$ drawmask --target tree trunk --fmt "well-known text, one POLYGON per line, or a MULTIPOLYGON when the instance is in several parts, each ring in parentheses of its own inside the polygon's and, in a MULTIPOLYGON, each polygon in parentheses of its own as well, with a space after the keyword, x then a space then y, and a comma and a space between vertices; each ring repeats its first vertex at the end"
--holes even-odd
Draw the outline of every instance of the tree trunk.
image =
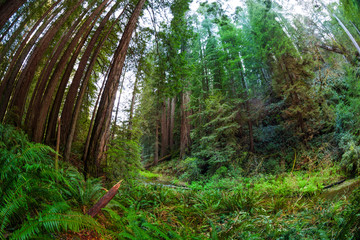
POLYGON ((170 115, 169 132, 169 147, 171 151, 174 149, 174 139, 173 141, 174 136, 173 132, 174 128, 175 118, 176 97, 172 97, 174 98, 171 98, 170 107, 170 115))
POLYGON ((190 111, 186 108, 188 108, 189 100, 189 93, 183 91, 181 94, 181 107, 180 105, 181 113, 181 120, 180 139, 180 158, 184 157, 189 147, 191 142, 190 133, 190 121, 189 117, 190 115, 190 111))
POLYGON ((123 77, 120 83, 120 89, 119 94, 118 101, 116 109, 115 117, 114 119, 112 135, 111 136, 111 140, 115 139, 114 138, 117 126, 117 122, 118 114, 120 106, 121 97, 123 89, 123 84, 125 79, 126 71, 126 64, 125 66, 125 70, 123 74, 123 77))
MULTIPOLYGON (((94 108, 88 132, 87 137, 85 144, 84 150, 84 154, 82 158, 82 159, 84 163, 84 170, 83 174, 85 179, 87 179, 88 173, 88 160, 87 155, 89 147, 91 134, 96 113, 100 99, 101 94, 102 96, 103 89, 105 85, 105 81, 103 81, 100 89, 99 92, 94 108)), ((110 68, 109 68, 105 76, 107 76, 110 70, 110 68)))
POLYGON ((113 199, 118 191, 119 188, 122 181, 122 180, 116 184, 100 199, 100 200, 86 213, 92 217, 95 217, 100 211, 103 208, 113 199))
POLYGON ((0 86, 0 94, 1 98, 0 105, 0 122, 3 120, 8 104, 11 95, 16 81, 16 77, 26 57, 29 53, 34 44, 38 39, 43 32, 46 27, 50 24, 52 20, 56 15, 56 11, 39 27, 40 24, 49 14, 61 0, 59 0, 51 6, 34 25, 21 43, 12 59, 7 71, 0 86), (30 39, 31 35, 33 37, 30 39))
MULTIPOLYGON (((91 60, 87 70, 81 87, 76 102, 72 116, 71 121, 70 128, 68 134, 66 143, 65 148, 64 159, 68 161, 70 154, 76 126, 81 107, 83 99, 83 98, 85 94, 92 70, 94 66, 98 55, 104 43, 107 39, 115 24, 121 15, 121 13, 117 20, 113 23, 111 27, 108 31, 106 35, 97 46, 94 52, 91 60)), ((110 11, 108 15, 110 17, 112 11, 110 11)), ((102 31, 104 26, 102 26, 100 30, 101 31, 102 31)))
POLYGON ((128 47, 139 16, 146 0, 139 0, 123 32, 122 37, 114 55, 114 58, 108 78, 106 82, 95 121, 88 153, 88 160, 92 165, 93 169, 89 172, 93 174, 99 175, 101 162, 103 155, 103 151, 105 147, 107 139, 106 139, 111 119, 111 115, 122 71, 128 47))
POLYGON ((159 154, 158 156, 159 150, 159 140, 158 142, 159 136, 159 126, 158 121, 156 121, 155 132, 155 138, 154 155, 154 165, 157 165, 159 160, 159 154))
POLYGON ((327 10, 331 16, 332 15, 335 18, 341 27, 347 35, 356 49, 357 49, 357 50, 360 55, 360 47, 356 41, 355 39, 347 28, 338 17, 327 8, 324 3, 321 2, 323 1, 319 1, 324 8, 327 9, 327 10))
MULTIPOLYGON (((45 141, 48 145, 55 137, 56 123, 56 118, 58 117, 62 101, 66 88, 68 82, 74 66, 78 56, 84 44, 87 37, 84 37, 77 46, 76 49, 72 55, 70 60, 66 67, 65 71, 61 79, 56 95, 50 114, 47 127, 45 141)), ((64 53, 61 62, 63 61, 65 67, 66 61, 72 52, 69 51, 64 53)), ((57 79, 61 78, 62 71, 57 71, 55 70, 52 78, 57 79)), ((58 63, 57 67, 58 66, 63 64, 58 63)))
POLYGON ((169 138, 168 140, 168 134, 167 115, 167 106, 166 101, 165 99, 162 103, 161 108, 161 120, 160 124, 161 128, 161 145, 160 158, 161 158, 167 154, 169 138))
POLYGON ((2 29, 5 24, 16 11, 28 0, 6 0, 0 7, 0 29, 2 29))
MULTIPOLYGON (((0 42, 2 42, 4 37, 6 36, 9 31, 18 21, 21 16, 21 14, 18 14, 14 20, 12 22, 1 35, 0 40, 0 42)), ((27 20, 28 20, 28 18, 24 19, 27 20)))
MULTIPOLYGON (((55 50, 48 62, 41 72, 36 88, 35 87, 28 109, 25 124, 28 129, 27 134, 32 137, 34 141, 39 142, 42 140, 44 126, 41 132, 37 131, 37 126, 35 125, 41 126, 45 123, 44 110, 46 110, 46 115, 50 105, 52 96, 56 86, 57 86, 57 81, 49 81, 50 76, 54 69, 61 72, 62 71, 54 66, 59 59, 61 54, 65 48, 73 32, 85 15, 86 11, 78 18, 66 33, 64 33, 55 50), (32 136, 35 129, 35 137, 32 136), (39 122, 38 120, 43 120, 39 122)), ((59 65, 61 62, 59 60, 59 65)), ((73 49, 69 49, 68 51, 73 49)))
MULTIPOLYGON (((104 27, 110 16, 113 11, 109 11, 105 18, 101 21, 100 25, 92 37, 85 50, 82 56, 75 74, 69 89, 67 95, 63 108, 61 117, 62 119, 62 134, 63 136, 62 140, 62 144, 66 144, 68 134, 69 135, 71 120, 78 90, 80 86, 82 78, 84 74, 87 63, 104 27)), ((93 21, 95 23, 101 12, 99 11, 103 10, 108 1, 109 0, 105 0, 97 8, 88 19, 84 24, 84 31, 88 26, 88 24, 93 21)), ((114 8, 110 9, 114 11, 114 8)), ((88 29, 91 30, 91 28, 88 29)))
POLYGON ((136 76, 135 80, 134 85, 132 96, 130 108, 129 118, 129 122, 128 129, 130 130, 129 133, 129 139, 133 138, 132 137, 132 133, 131 132, 133 123, 133 119, 135 103, 136 96, 137 90, 137 85, 139 78, 139 76, 136 76))
POLYGON ((84 0, 81 0, 76 4, 69 10, 64 13, 64 16, 60 17, 44 35, 37 45, 28 62, 24 69, 21 73, 12 99, 11 106, 15 113, 11 121, 17 126, 21 126, 22 118, 25 106, 25 104, 34 75, 38 67, 39 63, 43 57, 49 46, 56 34, 72 14, 80 5, 84 0))
POLYGON ((350 22, 355 29, 359 36, 360 36, 360 31, 355 24, 351 21, 350 22))

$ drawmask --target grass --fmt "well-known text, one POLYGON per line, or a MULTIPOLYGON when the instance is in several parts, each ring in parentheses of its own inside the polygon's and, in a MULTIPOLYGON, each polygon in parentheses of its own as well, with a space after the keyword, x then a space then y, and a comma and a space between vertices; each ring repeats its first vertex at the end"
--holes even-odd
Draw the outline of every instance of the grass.
MULTIPOLYGON (((169 188, 156 185, 144 185, 137 183, 125 186, 120 190, 121 194, 117 195, 115 200, 118 204, 115 216, 122 216, 117 222, 110 220, 110 228, 121 235, 120 239, 335 239, 344 221, 347 210, 351 205, 347 194, 339 198, 329 200, 321 196, 322 187, 343 177, 339 172, 337 167, 330 167, 313 171, 300 171, 278 175, 263 175, 259 177, 215 178, 206 182, 192 182, 189 186, 190 190, 169 188)), ((112 216, 104 214, 110 218, 112 216)))

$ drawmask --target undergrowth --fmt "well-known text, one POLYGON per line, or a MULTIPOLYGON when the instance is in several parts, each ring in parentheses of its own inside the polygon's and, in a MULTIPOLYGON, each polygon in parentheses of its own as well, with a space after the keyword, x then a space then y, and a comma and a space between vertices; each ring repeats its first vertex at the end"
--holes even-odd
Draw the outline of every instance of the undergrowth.
MULTIPOLYGON (((105 193, 100 179, 85 179, 75 168, 63 165, 58 172, 54 168, 53 157, 56 153, 49 147, 29 142, 24 134, 9 126, 0 126, 0 219, 0 239, 32 239, 36 238, 51 239, 76 238, 76 233, 81 235, 86 231, 96 239, 250 239, 359 239, 360 192, 356 190, 352 196, 344 195, 331 199, 324 198, 321 193, 324 186, 343 178, 337 166, 324 166, 311 170, 295 171, 274 175, 259 175, 252 177, 232 176, 223 168, 206 181, 194 181, 185 188, 170 188, 158 183, 145 184, 143 178, 124 183, 116 196, 95 219, 86 215, 87 210, 105 193)), ((144 171, 143 176, 155 180, 159 175, 144 171)))

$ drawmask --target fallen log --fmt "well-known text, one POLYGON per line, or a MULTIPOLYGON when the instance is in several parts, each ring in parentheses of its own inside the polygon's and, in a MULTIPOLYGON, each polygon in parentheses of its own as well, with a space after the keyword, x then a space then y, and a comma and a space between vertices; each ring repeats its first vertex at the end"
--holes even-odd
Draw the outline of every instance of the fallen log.
POLYGON ((145 169, 148 169, 153 166, 168 159, 172 156, 172 154, 168 154, 170 155, 167 155, 158 160, 158 161, 155 165, 155 162, 152 162, 144 166, 145 169))
POLYGON ((119 188, 122 181, 122 180, 115 184, 100 200, 86 213, 92 217, 95 217, 100 211, 103 208, 111 201, 118 191, 119 188))
POLYGON ((322 188, 325 189, 330 188, 336 185, 338 185, 346 181, 346 179, 342 179, 344 180, 341 180, 337 182, 331 184, 324 187, 322 188))

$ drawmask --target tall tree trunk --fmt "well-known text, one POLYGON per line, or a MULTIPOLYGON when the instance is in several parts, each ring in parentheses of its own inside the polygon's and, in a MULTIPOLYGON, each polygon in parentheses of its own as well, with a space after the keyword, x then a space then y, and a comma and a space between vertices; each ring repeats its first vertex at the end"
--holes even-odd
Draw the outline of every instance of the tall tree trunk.
MULTIPOLYGON (((88 132, 87 137, 84 148, 84 154, 82 157, 82 158, 84 165, 84 170, 83 174, 85 179, 87 179, 88 173, 88 160, 87 155, 89 147, 92 129, 93 129, 94 120, 96 115, 97 110, 100 99, 101 94, 102 96, 103 89, 105 85, 105 81, 103 81, 96 101, 91 119, 89 128, 88 132)), ((109 68, 105 76, 105 77, 109 75, 108 74, 110 70, 110 68, 109 68)))
MULTIPOLYGON (((61 0, 59 0, 51 6, 34 25, 21 43, 11 61, 7 71, 0 86, 0 97, 1 95, 0 102, 0 122, 3 120, 9 101, 11 94, 16 82, 16 77, 26 57, 30 52, 31 49, 40 36, 43 32, 46 27, 50 24, 52 20, 56 15, 57 11, 56 11, 48 17, 50 12, 54 9, 61 0), (49 18, 42 24, 40 23, 47 17, 49 18)), ((61 9, 56 9, 59 11, 61 9)))
POLYGON ((60 17, 44 35, 36 47, 23 71, 21 73, 19 77, 17 85, 12 100, 11 106, 15 113, 12 120, 11 120, 16 126, 20 126, 21 124, 26 101, 33 78, 36 71, 39 65, 40 60, 41 61, 51 42, 54 38, 63 25, 84 0, 81 0, 76 4, 69 10, 64 13, 64 16, 60 17))
POLYGON ((138 19, 140 15, 143 6, 146 0, 139 0, 123 32, 122 37, 114 55, 114 60, 106 83, 104 89, 95 121, 88 153, 88 160, 92 165, 93 169, 89 172, 93 174, 99 175, 101 169, 100 168, 102 158, 107 139, 106 139, 111 119, 111 115, 121 75, 124 62, 129 44, 138 19))
POLYGON ((158 120, 156 121, 155 132, 155 138, 154 155, 154 165, 157 165, 159 160, 159 154, 158 156, 159 150, 159 127, 158 120))
POLYGON ((249 139, 249 150, 250 152, 254 152, 255 151, 254 146, 253 127, 253 125, 251 115, 250 104, 249 100, 247 83, 246 82, 243 71, 243 66, 238 61, 239 71, 239 72, 243 89, 245 90, 244 94, 245 102, 245 106, 247 118, 248 127, 249 139))
POLYGON ((181 113, 181 119, 180 140, 180 158, 183 158, 188 150, 189 147, 191 142, 190 133, 190 121, 189 117, 190 115, 190 111, 186 108, 188 108, 189 100, 189 93, 184 91, 181 94, 181 107, 180 105, 181 113))
MULTIPOLYGON (((0 38, 0 42, 2 42, 3 38, 6 36, 9 31, 15 24, 16 23, 17 23, 21 16, 21 14, 18 14, 14 20, 12 22, 4 31, 4 33, 3 31, 0 38)), ((28 20, 28 18, 24 19, 27 20, 28 20)))
POLYGON ((357 32, 360 37, 360 31, 355 24, 351 21, 350 22, 357 32))
MULTIPOLYGON (((50 76, 54 69, 61 72, 61 70, 55 66, 59 59, 61 54, 66 49, 66 45, 69 41, 69 40, 75 29, 83 19, 86 12, 85 10, 84 13, 74 22, 70 28, 62 37, 60 41, 59 41, 55 50, 45 67, 43 69, 38 80, 37 85, 34 90, 28 109, 25 124, 28 128, 27 132, 29 136, 33 137, 33 132, 35 129, 35 135, 33 139, 34 141, 38 142, 42 140, 43 131, 39 132, 36 128, 36 125, 42 125, 45 123, 44 108, 47 111, 51 102, 49 98, 51 98, 57 84, 57 81, 49 81, 50 76), (44 100, 42 99, 44 94, 44 100)), ((62 62, 59 60, 59 64, 62 62)), ((79 31, 80 33, 81 27, 79 31)), ((68 51, 72 49, 66 50, 68 51)))
POLYGON ((16 11, 28 0, 7 0, 2 4, 0 6, 0 29, 2 29, 5 24, 16 11))
MULTIPOLYGON (((68 160, 70 155, 72 143, 74 138, 76 126, 81 107, 82 103, 88 84, 91 74, 92 70, 94 66, 98 55, 104 43, 107 39, 111 32, 115 24, 118 20, 120 18, 121 14, 120 14, 117 20, 113 23, 111 27, 101 41, 100 41, 95 49, 89 65, 85 74, 85 76, 80 89, 73 112, 71 120, 70 128, 68 134, 66 143, 65 147, 64 158, 66 160, 68 160)), ((107 14, 110 16, 111 13, 107 14)), ((102 31, 104 25, 101 30, 102 31)))
POLYGON ((167 154, 169 138, 168 140, 168 134, 167 115, 167 102, 165 99, 162 103, 161 108, 161 120, 160 124, 161 128, 161 145, 160 158, 161 158, 167 154))
POLYGON ((337 16, 329 10, 321 0, 319 0, 320 4, 329 12, 329 14, 335 18, 341 27, 347 35, 356 49, 360 55, 360 47, 358 43, 357 43, 355 39, 347 28, 337 16))
MULTIPOLYGON (((60 109, 62 101, 66 88, 68 82, 74 66, 78 56, 84 44, 87 37, 84 37, 77 46, 76 49, 72 55, 70 60, 66 67, 65 71, 63 75, 61 71, 54 71, 52 78, 58 79, 62 76, 56 95, 55 99, 53 103, 49 118, 46 132, 45 141, 48 144, 54 139, 56 131, 56 120, 59 114, 60 109)), ((65 65, 68 58, 72 52, 70 51, 64 54, 62 58, 64 60, 63 64, 65 65)), ((60 63, 56 66, 62 65, 60 63)))
POLYGON ((134 85, 132 96, 130 108, 129 121, 128 129, 130 130, 129 133, 129 139, 133 138, 132 137, 132 131, 133 119, 135 103, 136 96, 137 90, 137 85, 139 78, 139 76, 136 76, 135 80, 134 85))
POLYGON ((170 115, 169 132, 169 146, 170 150, 173 150, 174 148, 174 130, 175 116, 176 98, 177 97, 173 97, 172 99, 171 97, 170 110, 170 115))
MULTIPOLYGON (((113 7, 106 16, 101 22, 98 28, 95 32, 87 46, 81 58, 77 69, 71 84, 69 88, 65 102, 63 108, 61 117, 62 121, 62 135, 63 137, 61 143, 64 144, 67 139, 70 129, 71 120, 78 90, 80 86, 87 64, 92 52, 95 47, 96 43, 99 39, 100 35, 112 13, 113 10, 116 10, 113 7)), ((89 18, 87 23, 83 24, 87 27, 90 22, 96 20, 99 16, 101 9, 102 11, 109 0, 104 0, 89 18)))
POLYGON ((117 121, 120 105, 121 97, 123 89, 123 84, 125 79, 126 71, 126 64, 125 66, 125 70, 123 74, 123 77, 120 83, 120 88, 118 100, 116 110, 113 126, 113 132, 112 130, 111 140, 115 139, 114 138, 117 126, 117 121))

